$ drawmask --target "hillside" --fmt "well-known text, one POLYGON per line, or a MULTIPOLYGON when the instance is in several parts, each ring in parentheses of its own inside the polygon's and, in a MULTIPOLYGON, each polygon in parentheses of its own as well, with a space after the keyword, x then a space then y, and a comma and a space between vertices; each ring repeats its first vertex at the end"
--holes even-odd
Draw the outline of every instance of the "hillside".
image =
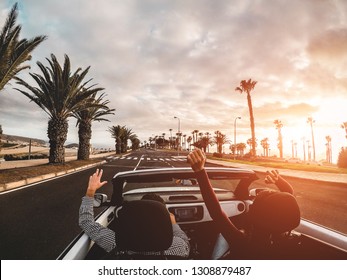
POLYGON ((1 137, 1 141, 6 142, 24 143, 29 143, 30 139, 32 142, 32 144, 42 145, 46 145, 47 142, 45 140, 33 138, 26 137, 22 136, 18 136, 12 135, 2 134, 1 137))

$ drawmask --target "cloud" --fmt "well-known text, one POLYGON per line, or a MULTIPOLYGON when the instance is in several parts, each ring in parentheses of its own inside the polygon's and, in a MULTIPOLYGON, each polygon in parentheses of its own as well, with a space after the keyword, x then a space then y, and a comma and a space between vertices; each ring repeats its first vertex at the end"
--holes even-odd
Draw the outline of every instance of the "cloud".
MULTIPOLYGON (((309 114, 319 113, 328 95, 338 97, 346 102, 347 79, 346 72, 347 1, 274 1, 270 4, 266 1, 228 1, 224 0, 178 1, 162 1, 140 0, 122 1, 106 0, 101 2, 93 1, 45 1, 32 0, 28 3, 20 2, 20 20, 23 25, 22 36, 28 38, 39 35, 48 35, 48 39, 34 51, 31 71, 38 71, 35 61, 46 63, 45 59, 53 52, 62 63, 64 53, 69 55, 73 70, 91 65, 88 77, 105 89, 111 107, 116 109, 116 115, 111 117, 112 123, 95 124, 93 140, 102 143, 108 134, 103 129, 109 125, 127 125, 144 140, 153 134, 167 133, 170 128, 177 130, 177 121, 174 116, 181 117, 182 128, 188 133, 194 129, 211 132, 219 130, 232 134, 234 117, 241 116, 242 120, 238 124, 240 133, 249 134, 248 108, 246 96, 233 91, 241 80, 250 78, 259 82, 251 94, 258 131, 273 126, 273 119, 279 118, 289 124, 298 123, 309 114)), ((23 118, 24 110, 35 121, 42 117, 42 123, 46 123, 46 117, 43 113, 33 114, 34 104, 29 104, 23 96, 15 100, 1 92, 0 121, 5 129, 8 122, 13 127, 28 126, 29 120, 23 118)), ((8 4, 0 3, 0 14, 6 14, 9 8, 8 4)), ((43 137, 47 137, 44 129, 36 131, 43 137)), ((76 136, 72 124, 70 139, 76 136)), ((10 85, 6 90, 12 92, 10 85)))
POLYGON ((314 106, 310 104, 304 103, 300 103, 292 104, 288 105, 284 103, 277 102, 275 103, 267 103, 260 107, 254 108, 254 112, 256 117, 256 123, 260 126, 265 127, 269 126, 273 126, 273 122, 277 119, 288 125, 294 126, 300 122, 306 122, 308 116, 311 116, 319 110, 319 106, 314 106))

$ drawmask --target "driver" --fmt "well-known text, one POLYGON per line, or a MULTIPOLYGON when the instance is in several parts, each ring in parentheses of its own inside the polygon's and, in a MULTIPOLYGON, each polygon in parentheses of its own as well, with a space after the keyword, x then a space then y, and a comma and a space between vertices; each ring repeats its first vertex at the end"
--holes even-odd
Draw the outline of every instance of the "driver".
MULTIPOLYGON (((226 243, 231 248, 239 247, 239 251, 246 251, 247 245, 251 248, 256 244, 265 245, 275 235, 279 235, 288 232, 297 227, 300 221, 300 211, 297 202, 293 195, 293 189, 290 184, 281 177, 278 172, 274 170, 266 174, 265 183, 274 183, 281 192, 275 191, 265 191, 260 193, 255 199, 253 203, 250 207, 249 215, 251 226, 248 231, 239 230, 230 220, 226 214, 222 209, 220 205, 217 197, 214 192, 204 167, 206 161, 206 157, 203 151, 199 149, 195 149, 188 155, 187 159, 196 175, 201 192, 211 217, 216 223, 224 239, 221 240, 220 244, 226 243)), ((259 247, 265 248, 264 245, 259 247)))
MULTIPOLYGON (((97 169, 95 173, 90 177, 86 194, 82 199, 82 203, 79 212, 79 224, 82 229, 88 236, 92 240, 107 252, 110 252, 116 248, 115 235, 114 231, 101 225, 94 220, 93 203, 95 192, 107 183, 107 181, 101 181, 103 170, 97 169)), ((186 258, 189 256, 190 248, 189 240, 186 234, 184 233, 176 222, 174 215, 170 213, 170 215, 173 231, 173 241, 171 245, 164 253, 166 257, 171 255, 186 258)), ((160 196, 152 194, 150 195, 146 195, 141 199, 150 199, 164 202, 160 196)), ((157 252, 144 252, 148 255, 156 255, 157 252)))

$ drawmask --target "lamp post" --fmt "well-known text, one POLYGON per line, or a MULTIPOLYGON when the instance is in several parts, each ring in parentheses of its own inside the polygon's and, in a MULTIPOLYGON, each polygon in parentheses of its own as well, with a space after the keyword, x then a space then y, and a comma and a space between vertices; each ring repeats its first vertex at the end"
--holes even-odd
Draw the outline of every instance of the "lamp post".
POLYGON ((305 162, 306 161, 306 157, 305 142, 306 141, 305 137, 302 137, 301 139, 303 142, 303 154, 304 158, 303 161, 305 162))
POLYGON ((178 119, 178 135, 177 135, 179 138, 177 150, 179 151, 181 144, 180 128, 180 118, 179 118, 175 116, 173 117, 176 119, 178 119))
POLYGON ((234 121, 234 161, 236 158, 236 123, 237 119, 241 119, 241 117, 236 117, 234 121))
POLYGON ((170 133, 170 138, 169 147, 171 150, 172 146, 172 129, 171 128, 169 129, 170 133))
POLYGON ((309 122, 311 129, 312 144, 313 152, 313 161, 317 160, 316 159, 315 154, 315 143, 314 139, 313 124, 316 121, 311 117, 309 117, 307 121, 308 124, 309 122))

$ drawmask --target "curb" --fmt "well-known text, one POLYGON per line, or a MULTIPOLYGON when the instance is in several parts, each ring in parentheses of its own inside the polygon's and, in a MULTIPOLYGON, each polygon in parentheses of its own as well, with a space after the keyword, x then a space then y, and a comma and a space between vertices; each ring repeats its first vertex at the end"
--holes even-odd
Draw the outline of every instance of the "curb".
POLYGON ((83 166, 54 173, 50 173, 38 176, 25 179, 19 181, 1 184, 0 185, 0 193, 6 191, 7 191, 27 185, 28 185, 58 177, 64 176, 64 175, 73 173, 77 172, 97 166, 106 163, 106 161, 105 160, 100 162, 83 166))
MULTIPOLYGON (((318 179, 313 178, 309 178, 305 177, 292 175, 288 174, 281 174, 282 177, 292 178, 297 179, 310 181, 315 182, 320 182, 331 183, 335 185, 342 186, 346 186, 347 184, 347 180, 346 182, 338 180, 336 181, 334 181, 330 179, 316 178, 318 179)), ((232 166, 225 164, 221 163, 223 162, 221 161, 215 160, 210 160, 210 163, 226 167, 232 167, 232 166), (217 161, 219 162, 217 163, 216 161, 217 161)), ((259 173, 266 174, 266 171, 258 170, 254 170, 254 171, 259 173)), ((253 170, 251 167, 248 167, 248 169, 252 169, 253 170)), ((247 168, 245 167, 239 167, 242 168, 247 168)), ((208 158, 207 161, 209 161, 208 158)), ((269 169, 271 169, 270 167, 269 169)))

